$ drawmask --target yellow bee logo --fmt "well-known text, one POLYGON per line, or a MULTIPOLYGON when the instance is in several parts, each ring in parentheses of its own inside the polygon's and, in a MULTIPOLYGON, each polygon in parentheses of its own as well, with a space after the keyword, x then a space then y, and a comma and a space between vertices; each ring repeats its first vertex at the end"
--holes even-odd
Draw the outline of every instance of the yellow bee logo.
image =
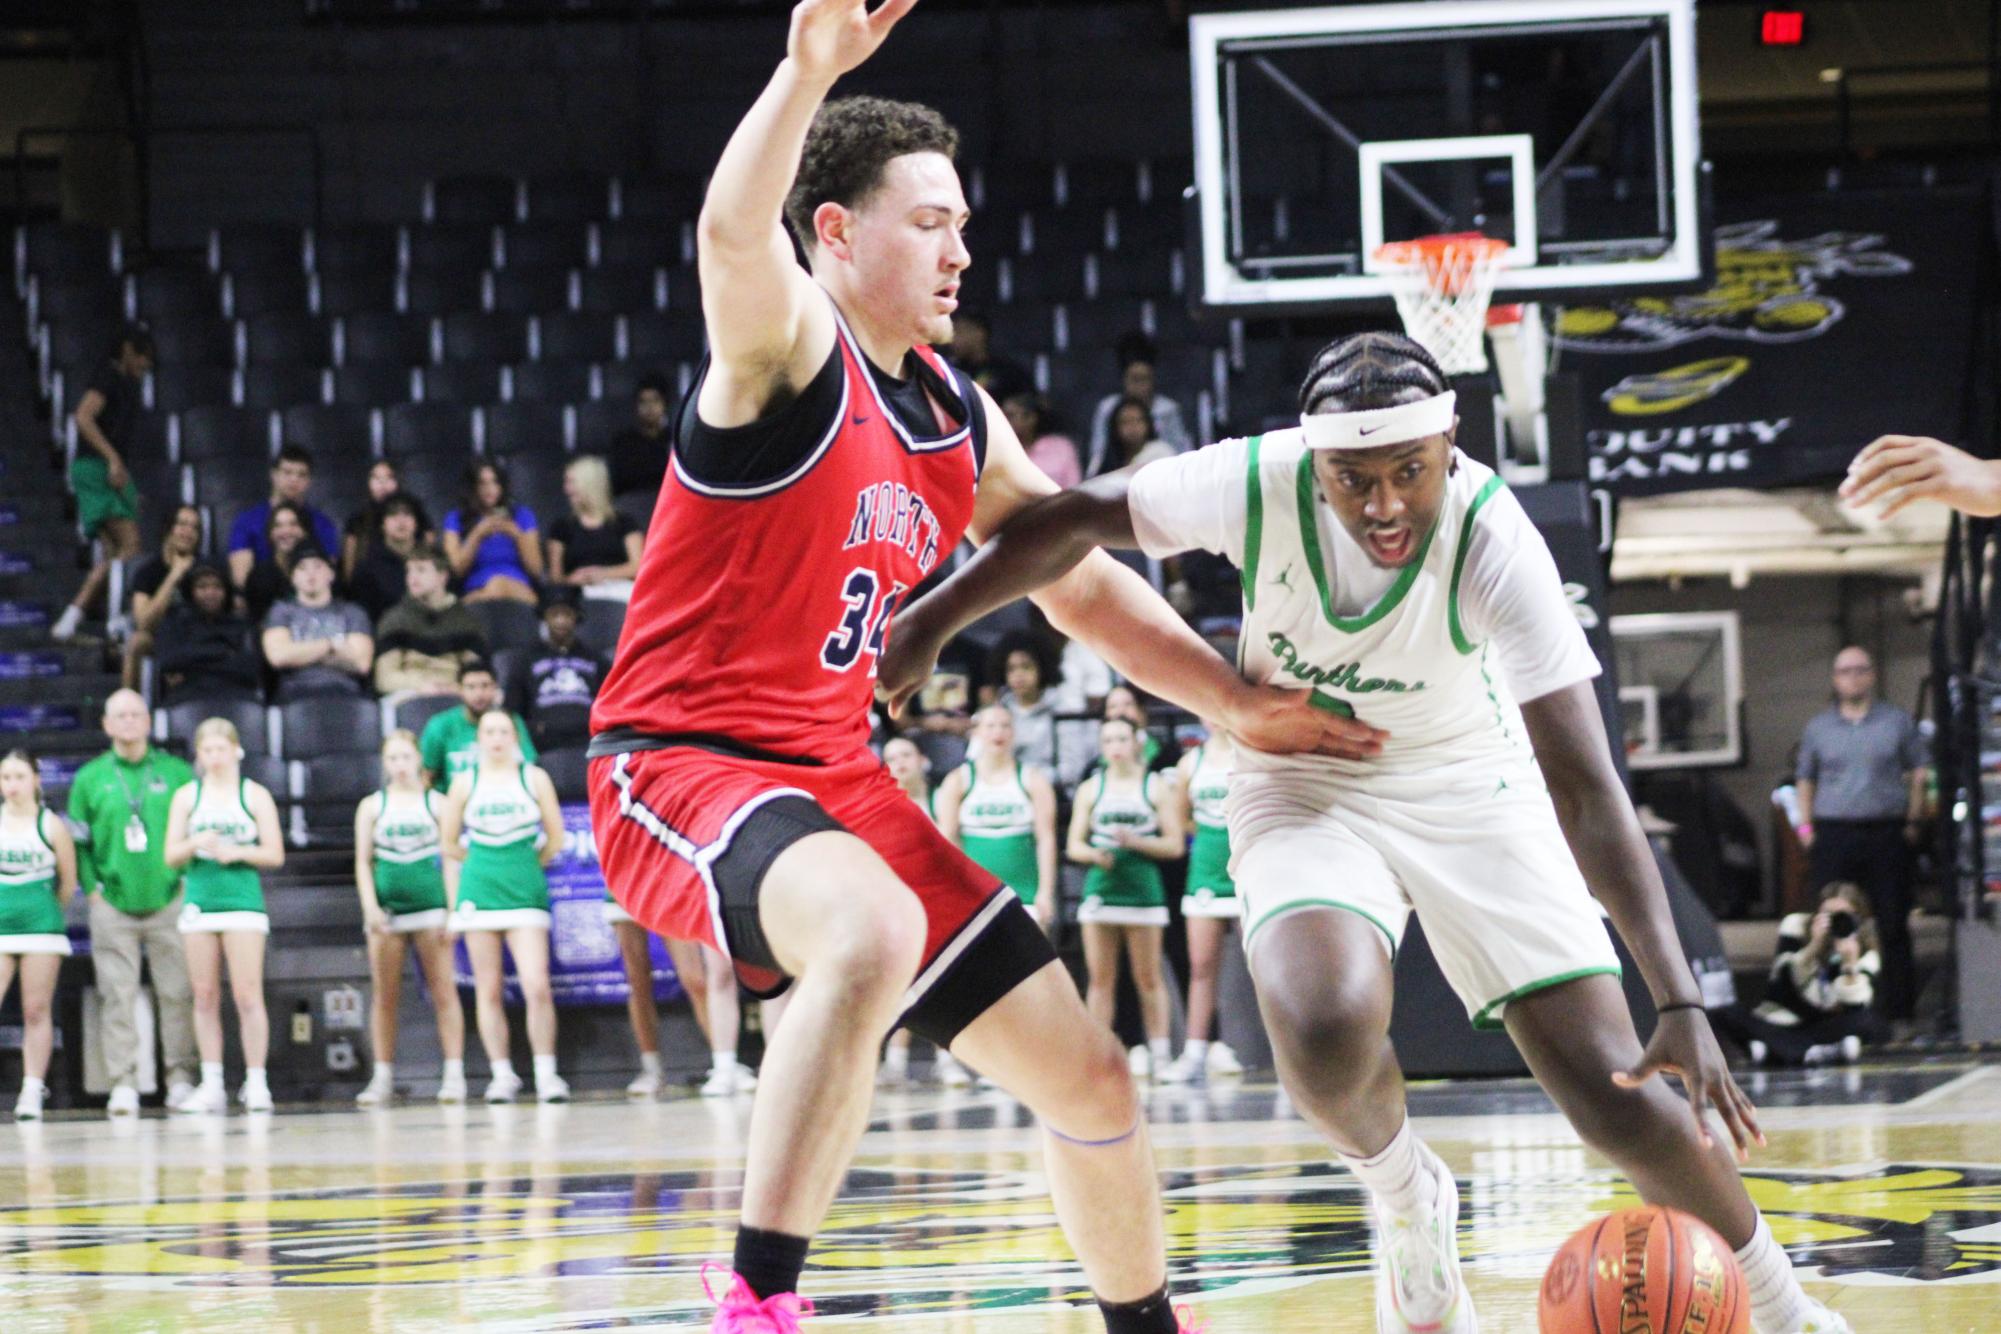
POLYGON ((1720 357, 1700 361, 1662 371, 1629 375, 1604 392, 1603 399, 1615 414, 1623 416, 1651 416, 1672 413, 1715 397, 1749 370, 1752 361, 1743 357, 1720 357))

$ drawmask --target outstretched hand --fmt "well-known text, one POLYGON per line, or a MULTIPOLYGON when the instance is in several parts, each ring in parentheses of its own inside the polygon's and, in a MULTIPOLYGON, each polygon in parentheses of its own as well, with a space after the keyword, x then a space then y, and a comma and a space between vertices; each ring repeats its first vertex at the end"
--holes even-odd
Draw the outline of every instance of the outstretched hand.
POLYGON ((1931 438, 1890 435, 1878 438, 1857 455, 1838 491, 1842 499, 1856 509, 1881 503, 1880 517, 1889 518, 1914 500, 1931 499, 1974 517, 2001 516, 2001 465, 1975 457, 1951 445, 1931 438))
POLYGON ((914 7, 918 0, 885 0, 871 14, 867 0, 802 0, 793 8, 787 50, 788 58, 808 78, 830 84, 868 59, 879 47, 893 26, 914 7))
POLYGON ((1225 730, 1249 748, 1275 754, 1312 753, 1353 760, 1365 760, 1377 757, 1390 733, 1354 718, 1330 711, 1313 703, 1313 690, 1264 686, 1248 687, 1240 703, 1221 720, 1225 730))
POLYGON ((1658 1074, 1672 1074, 1683 1082, 1702 1142, 1709 1146, 1713 1141, 1704 1112, 1713 1103, 1730 1132, 1739 1161, 1748 1161, 1750 1144, 1765 1145, 1765 1138, 1758 1125, 1755 1109, 1732 1076, 1704 1012, 1678 1009, 1663 1013, 1638 1065, 1630 1071, 1614 1071, 1611 1077, 1617 1087, 1636 1090, 1658 1074))

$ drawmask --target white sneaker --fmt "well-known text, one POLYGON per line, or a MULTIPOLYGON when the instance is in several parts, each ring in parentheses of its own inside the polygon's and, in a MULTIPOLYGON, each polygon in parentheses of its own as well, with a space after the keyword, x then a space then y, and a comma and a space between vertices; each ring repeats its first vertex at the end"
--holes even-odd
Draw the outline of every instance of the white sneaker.
POLYGON ((523 1082, 517 1073, 505 1073, 492 1076, 484 1094, 484 1101, 489 1104, 501 1104, 512 1103, 522 1090, 523 1082))
POLYGON ((178 1080, 170 1083, 164 1102, 165 1108, 169 1111, 179 1111, 186 1100, 195 1091, 196 1085, 186 1080, 178 1080))
POLYGON ((1129 1050, 1128 1059, 1129 1071, 1137 1081, 1144 1083, 1150 1081, 1152 1074, 1152 1062, 1150 1050, 1142 1044, 1129 1050))
POLYGON ((1244 1067, 1232 1049, 1223 1043, 1211 1041, 1206 1063, 1207 1071, 1210 1075, 1231 1077, 1244 1075, 1244 1067))
POLYGON ((1786 1331, 1785 1334, 1854 1334, 1853 1328, 1845 1318, 1815 1301, 1810 1303, 1806 1319, 1794 1330, 1786 1331))
POLYGON ((742 1090, 739 1068, 713 1068, 700 1089, 701 1096, 709 1098, 723 1098, 732 1096, 742 1090))
POLYGON ((45 1088, 39 1085, 31 1086, 24 1085, 20 1091, 14 1109, 14 1119, 18 1121, 38 1121, 42 1119, 45 1088))
POLYGON ((536 1101, 543 1104, 569 1103, 571 1095, 568 1083, 559 1075, 552 1074, 545 1078, 538 1078, 536 1084, 536 1101))
POLYGON ((1200 1087, 1207 1084, 1208 1072, 1206 1061, 1193 1060, 1193 1054, 1184 1049, 1183 1054, 1165 1068, 1159 1076, 1159 1083, 1200 1087))
POLYGON ((747 1065, 742 1063, 738 1063, 735 1070, 736 1084, 736 1091, 740 1093, 750 1093, 756 1089, 758 1082, 757 1072, 747 1065))
POLYGON ((365 1108, 381 1106, 393 1102, 394 1098, 393 1080, 382 1078, 379 1073, 372 1076, 368 1084, 355 1097, 356 1106, 365 1108))
POLYGON ((274 1109, 274 1100, 267 1084, 261 1083, 254 1085, 246 1083, 239 1090, 239 1100, 245 1111, 253 1113, 268 1113, 274 1109))
POLYGON ((890 1089, 904 1088, 909 1086, 911 1082, 908 1065, 894 1066, 886 1062, 878 1068, 876 1083, 879 1088, 890 1089))
POLYGON ((1459 1195, 1449 1169, 1426 1148, 1436 1186, 1433 1207, 1412 1219, 1390 1215, 1372 1201, 1379 1258, 1374 1272, 1378 1334, 1478 1334, 1477 1315, 1460 1273, 1456 1233, 1459 1195))
POLYGON ((656 1071, 642 1069, 640 1073, 625 1087, 625 1095, 629 1098, 637 1100, 649 1100, 657 1097, 662 1086, 661 1074, 656 1071))
MULTIPOLYGON (((123 1117, 136 1117, 139 1111, 139 1096, 135 1087, 127 1085, 119 1085, 112 1090, 107 1107, 107 1115, 114 1118, 123 1117)), ((174 1110, 182 1110, 181 1106, 176 1106, 174 1110)))
POLYGON ((940 1050, 933 1064, 933 1076, 944 1086, 952 1088, 965 1088, 972 1084, 972 1074, 947 1051, 940 1050))
POLYGON ((463 1104, 467 1097, 467 1086, 463 1071, 445 1075, 435 1096, 437 1103, 449 1105, 463 1104))
POLYGON ((195 1087, 175 1110, 183 1114, 196 1115, 226 1115, 228 1102, 227 1093, 222 1085, 204 1083, 195 1087))

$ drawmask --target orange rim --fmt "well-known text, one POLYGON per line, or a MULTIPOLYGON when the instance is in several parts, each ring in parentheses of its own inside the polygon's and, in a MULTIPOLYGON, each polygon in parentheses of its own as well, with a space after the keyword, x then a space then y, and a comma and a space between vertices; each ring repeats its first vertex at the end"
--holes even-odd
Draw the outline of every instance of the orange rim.
POLYGON ((1459 296, 1467 278, 1477 268, 1498 263, 1509 249, 1508 243, 1476 232, 1429 236, 1386 243, 1373 252, 1377 263, 1393 269, 1421 271, 1428 287, 1445 295, 1459 296))

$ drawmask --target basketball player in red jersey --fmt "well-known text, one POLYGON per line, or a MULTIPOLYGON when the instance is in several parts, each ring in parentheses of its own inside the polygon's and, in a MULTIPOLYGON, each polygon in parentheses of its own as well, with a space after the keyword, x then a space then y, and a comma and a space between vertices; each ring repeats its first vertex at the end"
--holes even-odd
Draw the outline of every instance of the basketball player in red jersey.
MULTIPOLYGON (((676 419, 676 439, 614 665, 594 708, 590 790, 601 865, 625 909, 650 930, 724 950, 754 993, 791 992, 787 1017, 767 1051, 751 1125, 735 1262, 714 1330, 785 1334, 811 1306, 795 1294, 806 1253, 866 1123, 880 1041, 900 1021, 992 1077, 1042 1118, 1054 1206, 1114 1334, 1162 1334, 1177 1327, 1167 1299, 1161 1207, 1143 1115, 1118 1041, 1088 1020, 1074 985, 1016 896, 943 839, 867 750, 875 661, 895 606, 968 532, 989 533, 1020 506, 1052 491, 988 396, 928 347, 950 339, 967 217, 951 128, 929 108, 862 97, 822 105, 833 82, 868 57, 916 0, 805 0, 793 10, 787 57, 729 142, 713 175, 697 232, 709 359, 676 419), (795 262, 787 222, 807 253, 811 275, 795 262)), ((1041 597, 1049 616, 1145 688, 1176 700, 1260 747, 1365 756, 1380 748, 1376 730, 1311 708, 1307 691, 1256 690, 1133 575, 1100 553, 1041 597)))

